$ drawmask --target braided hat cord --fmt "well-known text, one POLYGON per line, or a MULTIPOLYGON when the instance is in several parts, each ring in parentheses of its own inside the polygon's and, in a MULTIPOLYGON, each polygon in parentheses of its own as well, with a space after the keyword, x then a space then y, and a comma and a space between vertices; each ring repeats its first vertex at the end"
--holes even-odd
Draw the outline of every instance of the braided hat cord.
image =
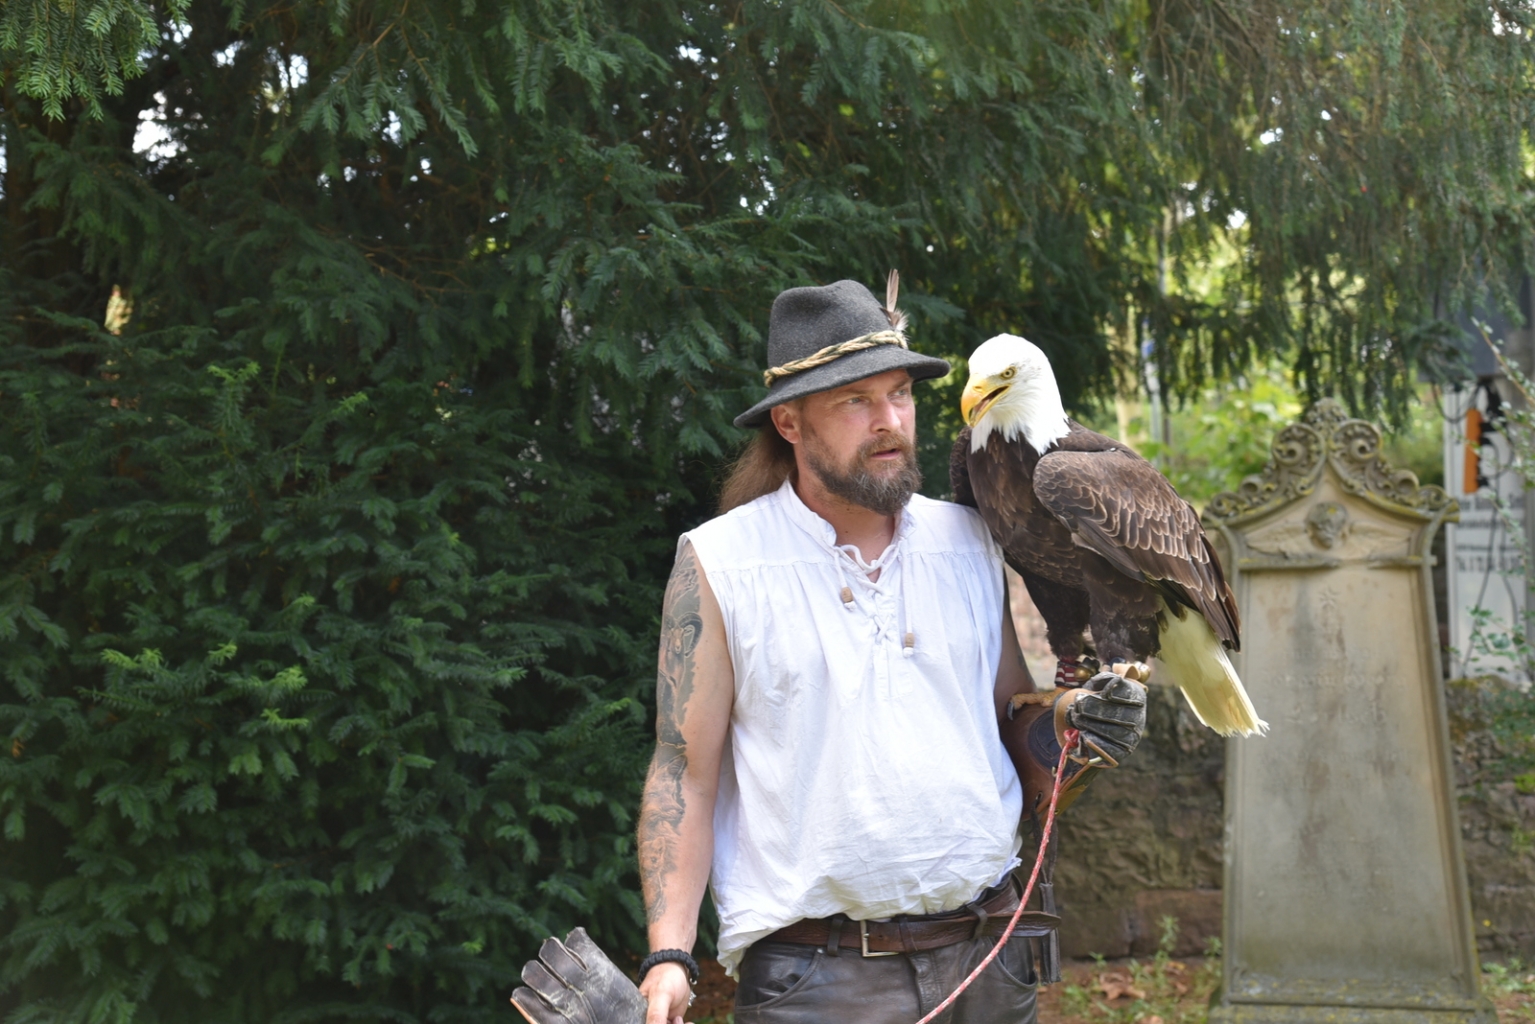
POLYGON ((823 348, 809 356, 768 369, 764 373, 764 385, 771 387, 777 380, 828 364, 845 355, 886 344, 893 344, 908 348, 903 332, 896 330, 886 330, 865 335, 823 348))

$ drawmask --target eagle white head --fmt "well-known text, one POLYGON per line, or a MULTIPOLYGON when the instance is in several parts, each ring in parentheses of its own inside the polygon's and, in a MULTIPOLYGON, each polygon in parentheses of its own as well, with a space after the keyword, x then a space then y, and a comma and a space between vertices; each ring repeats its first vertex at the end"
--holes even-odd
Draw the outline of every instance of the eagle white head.
POLYGON ((993 431, 1000 432, 1005 440, 1015 440, 1020 434, 1040 454, 1071 430, 1050 363, 1042 350, 1022 337, 1003 333, 986 341, 971 354, 969 361, 970 375, 961 400, 961 413, 972 430, 971 451, 981 451, 993 431))

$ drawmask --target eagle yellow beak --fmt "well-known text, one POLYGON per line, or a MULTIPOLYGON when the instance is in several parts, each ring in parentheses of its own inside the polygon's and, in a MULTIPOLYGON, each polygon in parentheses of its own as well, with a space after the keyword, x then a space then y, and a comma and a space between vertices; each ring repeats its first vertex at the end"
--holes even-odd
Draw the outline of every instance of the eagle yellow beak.
POLYGON ((962 396, 960 406, 962 416, 968 426, 973 427, 990 407, 1011 388, 1010 384, 1000 384, 993 378, 976 379, 972 377, 967 383, 962 396))

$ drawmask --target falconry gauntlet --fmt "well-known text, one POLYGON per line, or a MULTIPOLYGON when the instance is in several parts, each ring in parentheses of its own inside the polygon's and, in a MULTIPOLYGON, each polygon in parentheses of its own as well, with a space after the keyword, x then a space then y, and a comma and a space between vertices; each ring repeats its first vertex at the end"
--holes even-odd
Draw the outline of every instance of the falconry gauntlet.
POLYGON ((521 972, 525 987, 517 988, 511 998, 513 1005, 530 1024, 644 1024, 647 1003, 631 980, 612 963, 581 927, 576 927, 563 942, 552 936, 541 947, 538 959, 527 963, 521 972))
POLYGON ((1134 751, 1145 731, 1147 690, 1140 683, 1110 672, 1101 672, 1086 683, 1083 689, 1088 691, 1064 708, 1065 722, 1081 733, 1082 746, 1089 752, 1104 758, 1109 767, 1116 766, 1134 751))

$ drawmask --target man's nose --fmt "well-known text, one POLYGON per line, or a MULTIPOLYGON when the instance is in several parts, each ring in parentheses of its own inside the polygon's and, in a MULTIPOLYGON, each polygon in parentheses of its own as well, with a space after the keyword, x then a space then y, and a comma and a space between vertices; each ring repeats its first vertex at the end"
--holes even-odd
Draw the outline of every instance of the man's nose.
POLYGON ((872 427, 881 430, 898 430, 901 424, 900 413, 896 403, 887 398, 875 401, 872 427))

